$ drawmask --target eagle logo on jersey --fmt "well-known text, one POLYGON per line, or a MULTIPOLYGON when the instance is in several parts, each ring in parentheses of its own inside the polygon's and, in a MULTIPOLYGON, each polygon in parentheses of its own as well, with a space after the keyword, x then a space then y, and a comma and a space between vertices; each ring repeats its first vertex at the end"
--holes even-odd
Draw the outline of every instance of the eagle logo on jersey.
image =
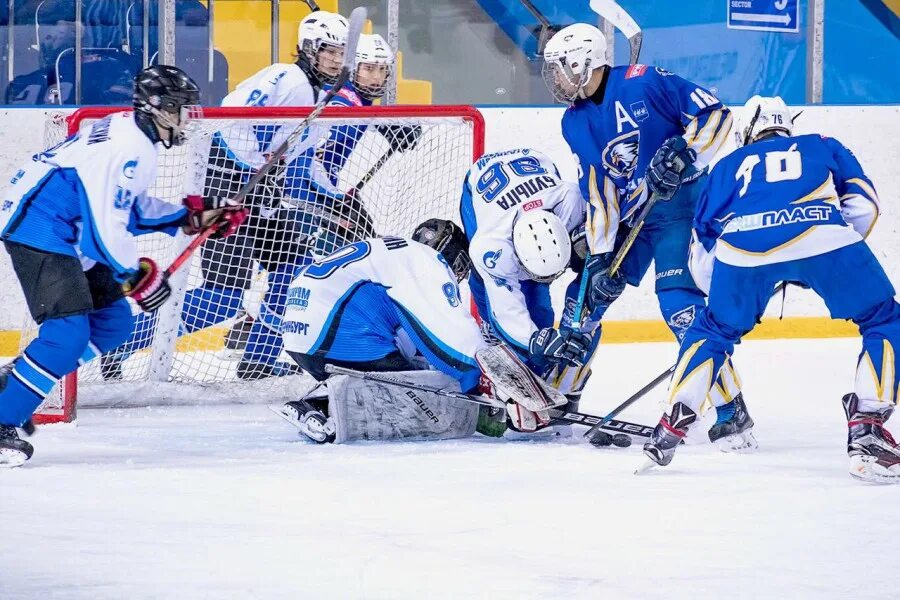
POLYGON ((640 130, 634 130, 611 140, 604 149, 602 153, 602 161, 605 169, 611 177, 616 178, 624 177, 630 179, 634 172, 637 163, 639 144, 640 130))

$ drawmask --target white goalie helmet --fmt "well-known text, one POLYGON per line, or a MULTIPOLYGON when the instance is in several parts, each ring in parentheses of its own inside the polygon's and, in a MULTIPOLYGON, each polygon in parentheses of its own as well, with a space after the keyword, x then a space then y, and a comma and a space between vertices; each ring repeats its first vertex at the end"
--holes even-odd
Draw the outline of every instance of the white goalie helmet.
POLYGON ((552 212, 544 210, 532 210, 519 215, 513 227, 513 244, 516 256, 521 266, 533 280, 546 283, 554 280, 568 268, 571 255, 571 243, 569 233, 561 219, 552 212))
POLYGON ((355 57, 355 63, 352 78, 354 86, 359 94, 369 100, 374 100, 383 96, 394 69, 395 59, 394 53, 381 35, 375 34, 362 34, 359 40, 355 57))
POLYGON ((737 147, 742 147, 753 142, 764 133, 773 131, 781 132, 785 135, 792 135, 793 129, 793 118, 784 100, 780 96, 766 97, 755 95, 746 102, 735 130, 735 139, 737 147))
POLYGON ((298 53, 307 60, 316 75, 324 82, 333 84, 339 75, 343 53, 347 41, 349 22, 341 15, 325 11, 316 11, 305 17, 298 26, 298 53), (328 57, 319 56, 322 50, 331 51, 328 57))
POLYGON ((564 28, 555 34, 547 43, 543 53, 544 62, 542 72, 546 84, 558 102, 570 103, 583 94, 583 88, 590 78, 594 70, 610 63, 606 55, 607 41, 603 33, 596 27, 582 23, 577 23, 564 28))

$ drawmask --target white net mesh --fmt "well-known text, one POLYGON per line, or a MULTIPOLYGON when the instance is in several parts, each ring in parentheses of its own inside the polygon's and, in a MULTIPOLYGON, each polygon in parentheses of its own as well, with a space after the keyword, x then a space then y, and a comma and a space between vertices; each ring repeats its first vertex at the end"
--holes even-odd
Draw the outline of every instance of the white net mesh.
MULTIPOLYGON (((349 111, 326 111, 244 201, 252 213, 236 235, 207 242, 171 280, 173 298, 155 315, 142 314, 135 306, 135 328, 127 343, 82 367, 78 373, 78 404, 169 403, 257 399, 271 401, 296 393, 310 382, 294 374, 297 368, 282 351, 279 328, 287 287, 301 267, 345 244, 376 235, 410 235, 417 224, 431 216, 457 220, 461 181, 478 149, 481 132, 465 114, 385 111, 370 109, 361 116, 347 116, 349 111), (133 382, 146 382, 136 391, 133 382)), ((189 193, 232 197, 303 118, 302 110, 292 117, 269 117, 268 109, 244 109, 239 117, 220 118, 213 109, 197 124, 186 145, 161 152, 157 177, 149 194, 176 203, 189 193)), ((169 265, 191 239, 180 232, 175 238, 155 233, 139 238, 140 255, 152 257, 161 266, 169 265)), ((65 393, 53 393, 41 410, 47 415, 59 409, 65 393)), ((28 324, 22 344, 34 337, 35 326, 28 324)))

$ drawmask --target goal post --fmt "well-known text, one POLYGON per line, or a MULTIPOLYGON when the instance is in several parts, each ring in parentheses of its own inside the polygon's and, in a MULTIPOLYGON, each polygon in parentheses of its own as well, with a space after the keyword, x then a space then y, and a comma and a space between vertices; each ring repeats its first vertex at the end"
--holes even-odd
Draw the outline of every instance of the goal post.
MULTIPOLYGON (((462 180, 472 162, 483 154, 485 129, 482 114, 472 106, 386 106, 382 107, 329 107, 317 118, 283 160, 246 199, 252 215, 237 234, 224 240, 208 240, 172 280, 173 294, 169 302, 151 317, 132 307, 136 325, 124 345, 65 377, 34 416, 37 423, 73 421, 78 405, 126 405, 142 401, 131 397, 151 391, 174 403, 202 403, 208 398, 234 399, 242 395, 277 398, 277 390, 297 388, 290 361, 280 351, 280 315, 289 282, 304 265, 348 243, 375 235, 411 235, 417 224, 433 216, 457 221, 462 180), (133 392, 137 384, 146 392, 133 392)), ((192 125, 185 145, 160 150, 157 175, 147 194, 178 205, 187 194, 231 196, 279 143, 310 113, 313 107, 204 107, 202 116, 192 125)), ((50 144, 80 132, 106 116, 129 108, 88 107, 77 110, 65 122, 49 121, 45 139, 50 144)), ((138 237, 139 253, 166 267, 191 238, 180 233, 174 237, 156 233, 138 237)), ((23 329, 22 348, 36 335, 37 327, 30 319, 23 329)))

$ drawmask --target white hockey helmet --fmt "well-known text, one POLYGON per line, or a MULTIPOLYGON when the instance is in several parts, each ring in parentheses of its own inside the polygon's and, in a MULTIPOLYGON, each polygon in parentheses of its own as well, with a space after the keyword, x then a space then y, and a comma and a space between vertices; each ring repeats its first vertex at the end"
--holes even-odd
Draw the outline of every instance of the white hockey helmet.
POLYGON ((352 78, 354 86, 359 94, 369 100, 374 100, 383 96, 394 69, 395 58, 393 52, 381 35, 375 34, 362 34, 359 40, 355 57, 355 63, 352 78))
POLYGON ((577 97, 583 96, 583 88, 590 78, 594 70, 610 63, 606 55, 607 41, 603 33, 596 27, 583 23, 577 23, 564 28, 555 34, 547 43, 543 52, 544 62, 542 71, 545 82, 557 102, 570 103, 577 97))
POLYGON ((316 11, 305 17, 300 23, 298 29, 298 54, 307 61, 317 77, 324 82, 333 84, 336 80, 340 71, 340 65, 347 39, 349 24, 346 18, 338 14, 325 11, 316 11), (327 61, 321 61, 319 54, 322 49, 330 49, 336 51, 327 61))
POLYGON ((569 234, 562 220, 552 212, 544 210, 531 210, 518 215, 513 227, 513 244, 516 256, 523 270, 535 281, 548 283, 556 279, 568 267, 571 255, 571 243, 569 234))
POLYGON ((780 96, 770 97, 755 95, 747 101, 742 111, 735 130, 735 136, 736 146, 740 148, 753 142, 765 132, 778 132, 789 137, 793 133, 793 118, 784 100, 780 96))

